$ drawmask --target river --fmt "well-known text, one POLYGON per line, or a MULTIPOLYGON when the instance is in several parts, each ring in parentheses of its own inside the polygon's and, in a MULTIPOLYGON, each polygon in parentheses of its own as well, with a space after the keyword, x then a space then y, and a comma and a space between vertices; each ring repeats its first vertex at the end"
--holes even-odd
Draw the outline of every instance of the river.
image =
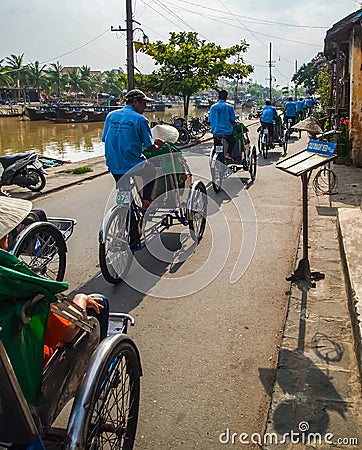
MULTIPOLYGON (((100 122, 56 124, 50 121, 32 121, 23 117, 0 117, 0 156, 33 151, 44 156, 63 160, 78 161, 104 154, 104 149, 101 137, 104 123, 100 122)), ((183 116, 183 109, 178 107, 168 108, 165 112, 145 112, 145 116, 149 119, 150 122, 160 119, 167 122, 174 116, 183 116)), ((203 116, 208 110, 190 108, 189 116, 203 116)))

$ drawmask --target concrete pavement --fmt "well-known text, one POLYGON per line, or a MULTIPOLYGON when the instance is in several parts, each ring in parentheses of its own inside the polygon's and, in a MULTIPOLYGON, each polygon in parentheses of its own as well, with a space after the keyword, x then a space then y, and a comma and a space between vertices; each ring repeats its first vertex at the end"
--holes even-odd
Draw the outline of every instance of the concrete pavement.
MULTIPOLYGON (((263 447, 267 449, 286 448, 362 448, 361 423, 361 386, 360 382, 361 358, 361 329, 359 321, 361 294, 361 273, 362 269, 359 252, 361 246, 362 226, 361 196, 362 190, 362 169, 332 165, 338 177, 337 194, 317 197, 310 182, 309 203, 309 253, 311 269, 325 274, 325 279, 318 281, 315 288, 308 289, 300 285, 291 285, 289 304, 277 366, 266 433, 275 433, 278 443, 268 443, 263 447), (291 432, 299 433, 299 437, 294 436, 294 444, 289 442, 291 432), (282 435, 288 433, 287 444, 281 445, 282 435), (309 433, 316 433, 308 444, 309 433), (318 433, 322 436, 320 445, 318 433), (317 439, 317 446, 312 440, 317 439)), ((40 195, 16 188, 10 188, 9 192, 15 197, 31 198, 64 188, 107 173, 103 156, 57 168, 49 169, 46 188, 40 195), (64 173, 65 169, 89 165, 94 171, 79 175, 64 173)), ((261 373, 261 378, 269 376, 261 373)), ((301 258, 300 250, 297 260, 301 258)), ((252 446, 243 448, 256 448, 252 446)))

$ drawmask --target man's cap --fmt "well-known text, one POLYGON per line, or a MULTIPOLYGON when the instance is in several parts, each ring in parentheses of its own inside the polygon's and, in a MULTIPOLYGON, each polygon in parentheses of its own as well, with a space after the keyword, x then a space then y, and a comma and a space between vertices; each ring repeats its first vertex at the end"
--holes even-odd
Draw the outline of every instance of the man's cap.
POLYGON ((155 101, 151 98, 147 97, 145 93, 140 90, 136 89, 135 89, 128 91, 125 97, 126 97, 127 101, 140 100, 151 101, 155 101))
POLYGON ((4 196, 0 196, 0 239, 1 239, 13 230, 16 226, 20 224, 23 220, 30 212, 32 208, 32 203, 27 200, 11 198, 4 196))

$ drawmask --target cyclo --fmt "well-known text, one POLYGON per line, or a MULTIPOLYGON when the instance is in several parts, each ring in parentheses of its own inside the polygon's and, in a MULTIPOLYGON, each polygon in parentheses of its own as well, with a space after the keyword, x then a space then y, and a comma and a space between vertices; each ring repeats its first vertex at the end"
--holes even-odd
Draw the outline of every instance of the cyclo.
POLYGON ((213 145, 209 155, 209 163, 211 174, 213 190, 217 193, 221 191, 223 179, 240 170, 244 170, 249 172, 251 181, 254 182, 256 177, 257 163, 257 157, 255 144, 251 149, 250 141, 248 135, 248 128, 238 121, 234 127, 234 134, 238 151, 240 157, 240 161, 234 162, 228 162, 225 158, 228 148, 228 143, 224 135, 216 136, 217 145, 213 145))
POLYGON ((166 125, 158 125, 152 129, 155 138, 158 130, 167 130, 174 137, 157 152, 144 153, 147 158, 151 158, 157 172, 153 193, 154 201, 146 212, 141 210, 141 188, 138 176, 127 174, 121 178, 117 184, 116 204, 107 211, 103 220, 99 234, 99 259, 101 271, 105 279, 112 284, 117 284, 125 278, 130 268, 134 253, 144 248, 151 239, 161 232, 168 229, 177 222, 189 228, 191 237, 198 244, 203 236, 206 224, 207 204, 207 196, 205 184, 201 180, 193 181, 191 171, 180 149, 173 145, 177 138, 174 133, 175 129, 166 125))
POLYGON ((257 131, 258 131, 258 147, 259 153, 262 153, 265 160, 268 156, 269 148, 274 148, 275 144, 279 144, 279 147, 283 147, 283 151, 284 157, 287 153, 287 145, 281 117, 278 114, 273 121, 273 135, 274 136, 270 137, 269 128, 265 124, 261 124, 257 131))
POLYGON ((127 333, 128 323, 134 324, 133 318, 126 314, 112 314, 113 320, 120 321, 115 330, 99 343, 99 323, 95 318, 87 317, 81 307, 59 295, 68 287, 66 283, 54 281, 36 275, 11 254, 0 249, 0 378, 1 382, 0 399, 0 448, 24 448, 38 450, 47 448, 78 449, 133 449, 137 425, 139 404, 141 365, 137 347, 127 333), (43 347, 45 331, 50 310, 76 324, 80 330, 72 342, 59 346, 44 367, 43 347), (70 413, 66 406, 73 399, 70 413), (62 421, 57 417, 64 414, 62 421))

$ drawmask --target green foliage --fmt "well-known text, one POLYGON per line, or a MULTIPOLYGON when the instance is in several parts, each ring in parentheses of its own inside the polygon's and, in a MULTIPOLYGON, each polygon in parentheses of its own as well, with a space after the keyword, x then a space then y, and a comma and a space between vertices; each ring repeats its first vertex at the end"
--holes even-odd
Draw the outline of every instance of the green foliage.
POLYGON ((330 100, 331 84, 331 75, 327 67, 322 67, 318 75, 318 85, 317 92, 320 96, 319 102, 322 112, 324 115, 327 113, 327 109, 329 105, 330 100))
POLYGON ((328 67, 328 63, 323 53, 324 52, 319 52, 309 63, 303 64, 295 75, 293 76, 292 81, 296 83, 299 86, 303 85, 306 89, 307 93, 311 95, 315 93, 320 86, 319 83, 319 74, 322 68, 328 67))
POLYGON ((78 168, 64 170, 64 173, 81 174, 89 172, 92 172, 93 170, 91 167, 87 166, 82 166, 80 167, 76 167, 78 168))
POLYGON ((247 51, 248 45, 245 41, 226 49, 218 45, 201 40, 196 32, 171 32, 169 42, 156 41, 144 47, 143 51, 155 60, 155 64, 160 66, 159 70, 154 71, 152 80, 154 90, 162 93, 183 96, 185 117, 187 116, 190 96, 202 90, 213 88, 217 89, 218 81, 220 77, 243 79, 253 71, 253 66, 244 64, 240 54, 247 51), (229 58, 239 54, 239 62, 228 62, 229 58))

